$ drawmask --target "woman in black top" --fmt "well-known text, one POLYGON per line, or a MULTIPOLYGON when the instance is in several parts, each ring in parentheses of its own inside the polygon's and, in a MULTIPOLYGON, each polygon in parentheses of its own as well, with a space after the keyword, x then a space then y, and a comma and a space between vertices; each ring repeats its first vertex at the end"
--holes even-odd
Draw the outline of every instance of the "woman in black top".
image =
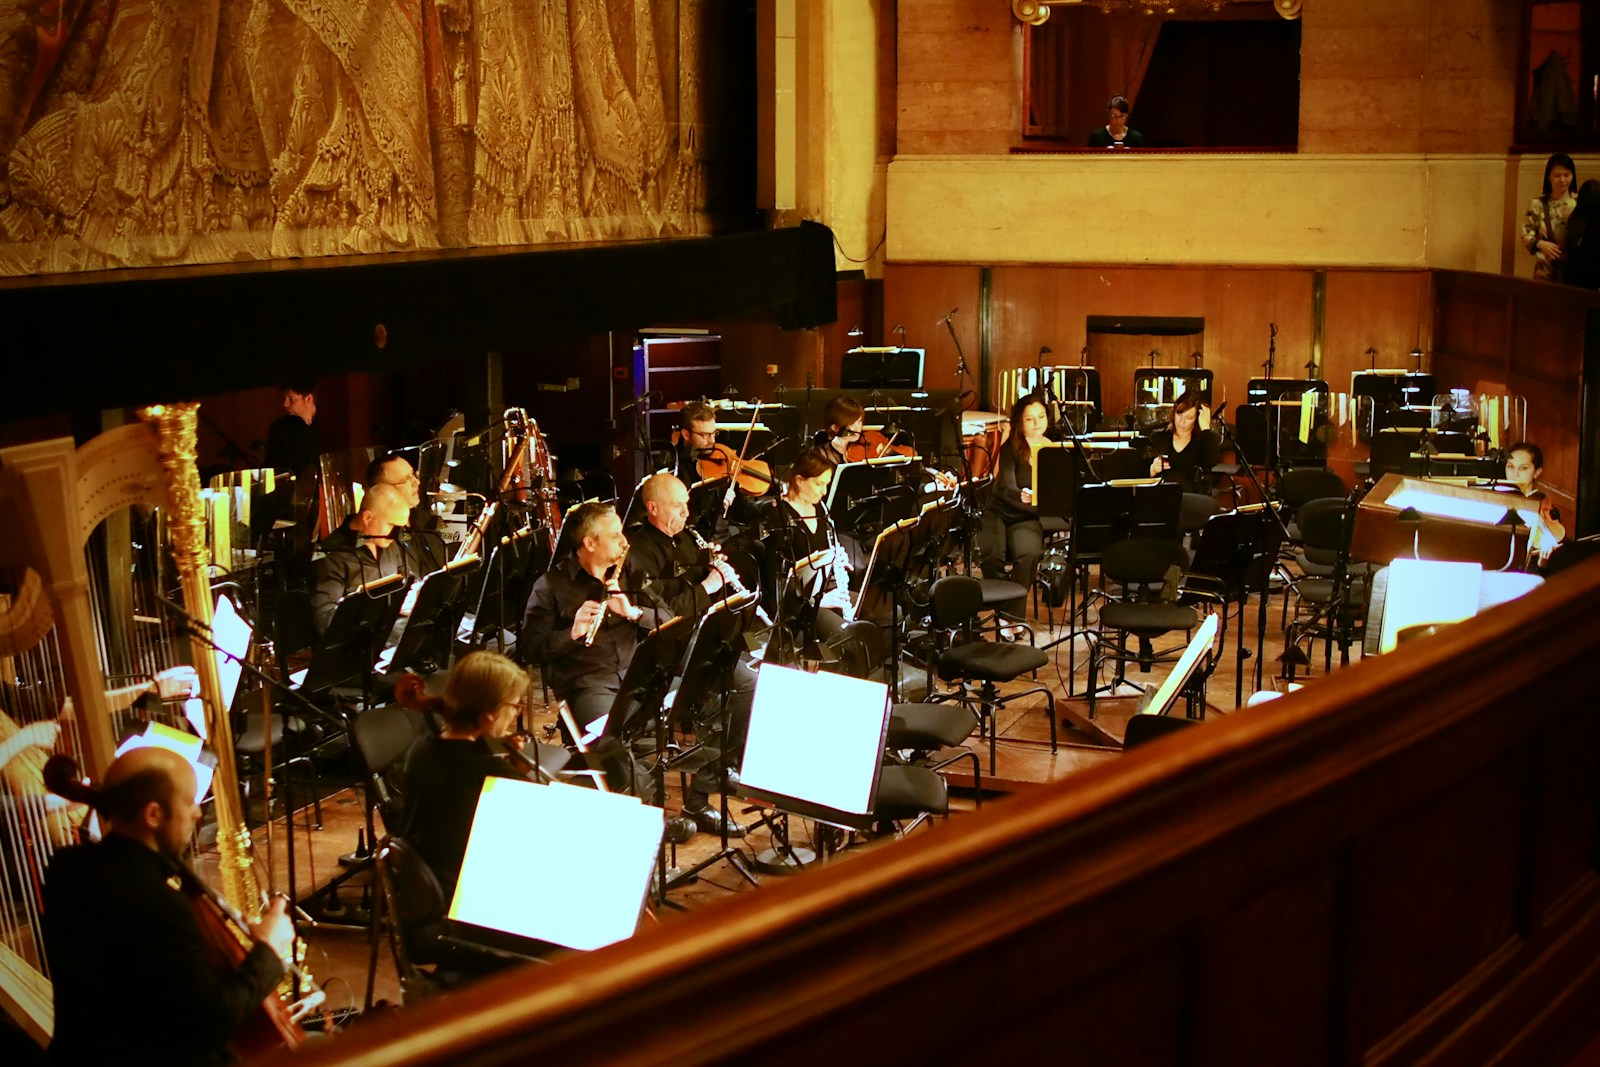
POLYGON ((1209 490, 1211 468, 1220 461, 1221 449, 1217 435, 1210 429, 1210 409, 1199 393, 1191 390, 1184 393, 1173 406, 1168 428, 1157 431, 1152 435, 1152 448, 1154 452, 1150 470, 1151 476, 1178 483, 1186 493, 1206 494, 1209 490))
MULTIPOLYGON (((788 471, 781 501, 777 505, 782 516, 777 553, 788 558, 790 567, 818 554, 824 554, 806 568, 798 568, 800 579, 812 574, 820 575, 820 585, 813 591, 821 594, 815 625, 816 635, 825 641, 837 633, 850 618, 852 606, 849 596, 848 565, 843 548, 826 509, 822 504, 833 476, 833 461, 819 449, 804 452, 788 471)), ((780 615, 788 613, 789 605, 780 604, 780 615)))
POLYGON ((499 653, 479 651, 462 658, 450 673, 443 699, 429 698, 426 705, 444 721, 439 735, 420 738, 406 755, 402 773, 404 817, 400 835, 411 843, 437 876, 447 902, 452 898, 484 780, 491 777, 519 777, 512 768, 490 751, 489 739, 509 736, 529 685, 525 670, 499 653))
MULTIPOLYGON (((985 578, 998 579, 1006 577, 1002 566, 1007 559, 1014 565, 1009 579, 1030 589, 1043 551, 1043 529, 1032 496, 1032 457, 1036 446, 1046 443, 1049 418, 1043 397, 1030 393, 1018 399, 1010 414, 1010 435, 999 451, 991 500, 983 513, 977 539, 985 578)), ((1026 595, 1001 605, 1001 611, 1015 618, 1023 618, 1027 608, 1026 595)))

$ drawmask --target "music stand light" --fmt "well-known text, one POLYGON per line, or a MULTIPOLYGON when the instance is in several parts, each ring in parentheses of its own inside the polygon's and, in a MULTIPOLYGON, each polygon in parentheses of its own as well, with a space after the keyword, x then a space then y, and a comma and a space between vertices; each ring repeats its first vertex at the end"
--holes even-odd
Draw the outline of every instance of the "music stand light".
POLYGON ((741 772, 743 794, 769 800, 778 809, 858 831, 869 827, 874 810, 890 709, 887 685, 832 673, 811 673, 767 663, 759 671, 741 772), (828 738, 825 752, 818 749, 817 737, 828 738))
MULTIPOLYGON (((1205 618, 1168 676, 1160 685, 1149 691, 1137 714, 1167 715, 1178 698, 1189 686, 1204 657, 1211 649, 1219 629, 1218 617, 1211 613, 1205 618)), ((1197 695, 1200 705, 1204 706, 1204 676, 1197 695)))
POLYGON ((555 783, 546 785, 492 776, 483 782, 448 919, 530 940, 581 950, 597 949, 633 936, 645 902, 658 847, 664 832, 663 812, 633 797, 555 783), (540 877, 526 878, 529 855, 566 858, 559 868, 540 877))

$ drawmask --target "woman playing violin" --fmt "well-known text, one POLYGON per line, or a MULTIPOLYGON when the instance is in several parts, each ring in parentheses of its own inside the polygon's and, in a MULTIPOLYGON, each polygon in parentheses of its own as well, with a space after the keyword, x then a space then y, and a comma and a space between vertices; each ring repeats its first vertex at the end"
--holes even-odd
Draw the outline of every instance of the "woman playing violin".
POLYGON ((210 961, 195 907, 171 883, 179 859, 188 848, 200 816, 194 770, 182 757, 163 748, 135 748, 112 762, 97 792, 83 788, 109 828, 99 842, 59 850, 51 861, 44 889, 44 941, 54 987, 55 1030, 50 1052, 52 1063, 95 1065, 138 1061, 167 1064, 222 1064, 230 1059, 228 1044, 280 982, 295 936, 281 896, 248 931, 252 945, 237 964, 220 974, 210 961))
POLYGON ((862 455, 851 457, 851 447, 859 442, 863 436, 865 411, 861 404, 849 395, 840 394, 831 399, 825 408, 823 418, 824 428, 815 434, 815 442, 825 458, 835 465, 854 459, 866 458, 862 455))
POLYGON ((450 672, 443 698, 422 697, 418 704, 424 710, 435 712, 443 722, 439 735, 420 738, 405 756, 402 772, 404 818, 399 835, 411 842, 438 878, 446 900, 453 895, 483 782, 489 777, 522 777, 517 771, 491 752, 490 739, 510 737, 528 688, 527 671, 497 652, 477 651, 462 658, 450 672))

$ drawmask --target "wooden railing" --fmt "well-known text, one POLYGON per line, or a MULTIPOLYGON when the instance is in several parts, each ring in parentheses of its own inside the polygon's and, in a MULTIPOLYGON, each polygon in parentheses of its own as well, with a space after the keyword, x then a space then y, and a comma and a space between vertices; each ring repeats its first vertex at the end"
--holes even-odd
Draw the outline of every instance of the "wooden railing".
MULTIPOLYGON (((1038 791, 993 804, 895 847, 762 889, 578 960, 506 975, 325 1044, 297 1062, 387 1065, 616 1062, 643 1063, 1008 1062, 1228 1065, 1553 1063, 1600 1027, 1600 705, 1594 698, 1600 565, 1588 565, 1519 601, 1383 658, 1366 661, 1283 700, 1210 723, 1038 791)), ((529 878, 551 876, 545 864, 531 862, 529 878)))

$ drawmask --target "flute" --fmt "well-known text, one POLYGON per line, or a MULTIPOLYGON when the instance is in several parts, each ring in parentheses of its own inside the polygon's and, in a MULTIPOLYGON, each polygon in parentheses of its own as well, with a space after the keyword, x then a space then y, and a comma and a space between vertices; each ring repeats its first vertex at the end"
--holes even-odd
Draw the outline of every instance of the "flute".
MULTIPOLYGON (((601 602, 600 609, 591 623, 584 636, 583 644, 588 648, 592 645, 604 622, 610 597, 601 602)), ((621 572, 621 568, 629 549, 625 547, 615 563, 608 568, 606 582, 608 589, 613 592, 621 592, 620 587, 617 583, 617 577, 621 572)))

